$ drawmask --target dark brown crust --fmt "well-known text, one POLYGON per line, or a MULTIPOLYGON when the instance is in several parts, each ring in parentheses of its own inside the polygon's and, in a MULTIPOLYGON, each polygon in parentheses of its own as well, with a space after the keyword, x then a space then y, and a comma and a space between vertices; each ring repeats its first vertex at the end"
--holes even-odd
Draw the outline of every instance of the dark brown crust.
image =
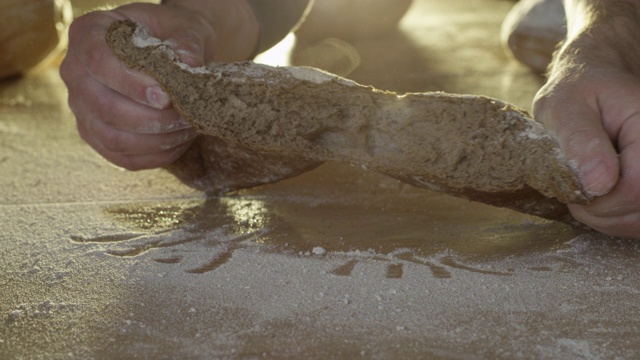
POLYGON ((232 191, 275 182, 304 173, 318 166, 322 162, 276 155, 253 150, 227 142, 213 136, 200 136, 183 156, 172 164, 165 168, 189 186, 190 186, 214 195, 224 194, 232 191))
POLYGON ((557 143, 523 113, 509 105, 493 99, 437 93, 412 94, 402 97, 338 79, 315 82, 288 73, 286 68, 270 68, 247 63, 223 65, 202 73, 180 67, 174 54, 166 45, 134 46, 133 39, 138 24, 126 21, 114 23, 108 32, 107 41, 116 54, 132 67, 141 69, 156 78, 171 96, 175 107, 187 121, 206 134, 180 161, 170 167, 180 178, 197 187, 219 193, 274 181, 303 172, 325 161, 341 161, 363 166, 416 186, 567 223, 575 223, 563 202, 585 203, 589 200, 570 169, 559 154, 557 143))

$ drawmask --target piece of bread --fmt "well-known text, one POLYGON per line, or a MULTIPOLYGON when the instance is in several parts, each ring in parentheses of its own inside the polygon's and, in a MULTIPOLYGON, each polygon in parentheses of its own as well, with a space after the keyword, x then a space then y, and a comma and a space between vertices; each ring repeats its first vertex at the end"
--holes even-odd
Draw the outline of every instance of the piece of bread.
MULTIPOLYGON (((201 132, 215 138, 203 137, 198 145, 176 166, 199 168, 206 173, 206 162, 224 161, 221 156, 235 162, 236 155, 231 147, 223 152, 201 144, 209 141, 218 142, 222 148, 233 146, 251 151, 243 163, 267 172, 254 174, 254 180, 262 178, 266 182, 297 173, 324 161, 346 162, 388 175, 416 186, 556 220, 573 222, 564 203, 587 203, 589 199, 566 162, 556 142, 542 127, 513 106, 487 97, 438 93, 418 93, 402 95, 378 90, 312 68, 292 67, 271 67, 248 62, 216 64, 206 68, 192 68, 180 63, 169 45, 151 37, 144 29, 131 21, 115 22, 108 31, 107 40, 114 52, 130 66, 142 70, 155 78, 170 95, 177 111, 201 132), (276 167, 293 169, 270 175, 268 162, 280 163, 276 167), (253 164, 252 155, 262 164, 253 164)), ((225 174, 225 191, 261 182, 244 183, 242 173, 225 174)), ((217 186, 207 181, 200 185, 217 186)))

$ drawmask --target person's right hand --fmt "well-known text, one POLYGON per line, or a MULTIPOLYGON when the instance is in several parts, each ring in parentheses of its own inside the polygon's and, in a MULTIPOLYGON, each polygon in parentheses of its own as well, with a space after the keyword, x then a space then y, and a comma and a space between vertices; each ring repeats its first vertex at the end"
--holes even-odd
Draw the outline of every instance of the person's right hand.
MULTIPOLYGON (((177 2, 161 5, 138 3, 123 6, 110 11, 95 11, 80 17, 73 22, 69 31, 69 49, 59 71, 69 90, 69 105, 76 116, 78 130, 83 139, 105 158, 115 164, 130 170, 148 169, 166 165, 176 160, 187 150, 197 135, 194 129, 185 122, 172 107, 170 99, 155 80, 141 72, 130 69, 116 57, 105 41, 106 30, 114 20, 130 19, 141 24, 148 29, 153 36, 170 42, 183 63, 193 67, 203 66, 207 62, 220 59, 224 61, 250 54, 256 40, 249 36, 245 47, 237 37, 236 43, 222 49, 218 44, 225 38, 218 27, 214 29, 211 18, 205 18, 207 12, 183 6, 186 2, 177 2), (250 49, 229 54, 229 50, 240 47, 250 49)), ((226 11, 242 10, 237 13, 250 19, 244 22, 251 24, 253 14, 248 12, 248 6, 233 8, 226 2, 213 2, 207 4, 222 4, 226 11)), ((234 0, 233 4, 243 4, 234 0)), ((233 18, 232 14, 224 14, 233 18)))
POLYGON ((640 240, 640 130, 640 47, 636 44, 640 34, 640 0, 601 1, 597 0, 574 0, 575 7, 568 7, 567 15, 576 28, 569 27, 569 36, 557 53, 551 65, 547 82, 538 92, 534 101, 534 112, 536 120, 540 121, 558 140, 561 147, 575 169, 587 193, 595 198, 587 205, 569 205, 569 209, 576 219, 594 229, 609 235, 640 240))

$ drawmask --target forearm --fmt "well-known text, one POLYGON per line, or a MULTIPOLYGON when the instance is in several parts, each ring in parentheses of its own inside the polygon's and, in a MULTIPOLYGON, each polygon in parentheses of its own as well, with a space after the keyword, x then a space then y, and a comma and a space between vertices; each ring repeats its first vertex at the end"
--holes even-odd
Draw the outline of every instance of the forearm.
POLYGON ((640 0, 563 0, 567 16, 567 22, 568 38, 571 39, 590 27, 605 23, 612 25, 617 25, 611 20, 615 19, 627 22, 635 22, 636 24, 640 22, 640 0))
POLYGON ((640 61, 636 45, 640 34, 640 0, 564 0, 567 17, 567 39, 555 58, 555 69, 588 63, 592 67, 598 64, 620 68, 626 68, 633 72, 640 70, 640 61))
POLYGON ((305 15, 315 0, 246 0, 253 10, 260 26, 260 36, 258 45, 256 49, 256 54, 268 49, 284 38, 290 32, 296 28, 302 21, 305 15))
POLYGON ((214 29, 218 37, 217 40, 216 59, 223 61, 248 59, 263 51, 267 50, 281 40, 300 23, 313 0, 161 0, 164 5, 179 6, 193 10, 202 15, 214 29))

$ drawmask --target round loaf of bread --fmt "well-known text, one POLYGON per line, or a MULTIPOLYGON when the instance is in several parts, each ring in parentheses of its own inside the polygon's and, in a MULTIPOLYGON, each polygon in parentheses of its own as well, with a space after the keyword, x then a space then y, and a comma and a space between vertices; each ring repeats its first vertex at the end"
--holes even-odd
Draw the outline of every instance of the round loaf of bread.
POLYGON ((4 78, 22 73, 27 70, 31 69, 55 56, 66 44, 66 38, 65 34, 68 24, 72 21, 71 6, 68 0, 1 0, 0 5, 0 78, 4 78))

